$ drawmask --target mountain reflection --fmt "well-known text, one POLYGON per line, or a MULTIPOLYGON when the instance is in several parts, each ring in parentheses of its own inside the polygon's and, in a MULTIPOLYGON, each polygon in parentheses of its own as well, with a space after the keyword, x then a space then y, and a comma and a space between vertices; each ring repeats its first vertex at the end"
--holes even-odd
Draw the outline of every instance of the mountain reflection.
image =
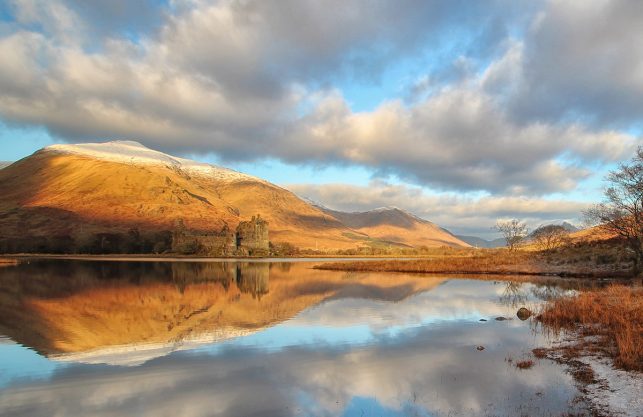
POLYGON ((552 361, 540 360, 528 371, 520 370, 506 358, 525 358, 548 341, 525 320, 495 321, 496 316, 514 317, 517 303, 533 307, 540 296, 548 297, 570 288, 544 284, 500 282, 490 280, 454 279, 407 274, 347 273, 310 269, 311 263, 176 263, 45 261, 0 269, 0 332, 10 337, 0 344, 0 414, 10 416, 253 416, 472 416, 559 415, 586 411, 570 376, 552 361))
POLYGON ((396 301, 438 285, 444 280, 435 278, 422 280, 404 275, 378 274, 360 275, 318 271, 311 275, 310 264, 228 263, 74 262, 48 261, 27 264, 0 270, 0 333, 47 356, 54 356, 118 347, 131 350, 132 345, 174 345, 187 341, 216 342, 252 333, 290 318, 309 307, 326 300, 349 297, 396 301))

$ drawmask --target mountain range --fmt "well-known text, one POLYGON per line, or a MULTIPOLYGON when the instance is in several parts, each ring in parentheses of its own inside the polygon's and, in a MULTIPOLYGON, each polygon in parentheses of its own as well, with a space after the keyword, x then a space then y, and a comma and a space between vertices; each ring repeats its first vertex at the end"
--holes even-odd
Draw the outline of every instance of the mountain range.
POLYGON ((501 247, 505 246, 506 242, 504 238, 498 238, 490 240, 484 239, 480 237, 475 236, 461 235, 456 235, 457 238, 467 243, 472 246, 480 248, 494 248, 501 247))
POLYGON ((0 227, 3 231, 4 247, 0 241, 0 251, 20 251, 20 241, 27 245, 42 245, 42 251, 51 251, 52 241, 56 243, 55 251, 67 252, 66 246, 108 233, 155 233, 174 230, 179 226, 202 233, 235 227, 240 222, 258 214, 268 222, 271 242, 291 244, 302 249, 336 250, 379 245, 406 247, 470 246, 463 241, 436 225, 397 208, 387 208, 359 213, 345 213, 317 207, 283 188, 262 179, 222 167, 176 157, 150 149, 134 141, 115 141, 111 142, 49 146, 0 170, 0 227))
POLYGON ((395 207, 385 207, 363 212, 344 212, 332 210, 324 207, 319 207, 323 212, 337 219, 347 226, 358 232, 368 235, 372 239, 376 239, 382 242, 402 244, 410 247, 463 246, 463 241, 448 231, 427 220, 418 217, 405 210, 395 207))
MULTIPOLYGON (((490 240, 485 239, 475 236, 457 235, 457 238, 475 247, 482 248, 492 248, 503 247, 506 245, 506 241, 503 237, 490 240)), ((535 229, 527 238, 528 241, 532 240, 535 231, 544 227, 555 226, 560 227, 567 232, 571 233, 573 237, 575 233, 581 231, 581 229, 566 221, 562 221, 564 222, 542 225, 535 229)))

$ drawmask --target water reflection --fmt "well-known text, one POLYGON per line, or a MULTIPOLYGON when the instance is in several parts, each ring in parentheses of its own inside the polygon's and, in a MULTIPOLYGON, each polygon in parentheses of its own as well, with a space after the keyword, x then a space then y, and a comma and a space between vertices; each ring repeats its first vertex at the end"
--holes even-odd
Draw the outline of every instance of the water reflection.
POLYGON ((48 356, 90 351, 116 346, 173 344, 203 339, 208 342, 219 341, 251 333, 290 318, 307 308, 327 299, 353 297, 396 301, 438 285, 442 279, 418 280, 412 277, 369 275, 354 280, 345 274, 310 270, 310 265, 299 264, 291 268, 290 264, 244 263, 147 263, 39 262, 0 271, 0 331, 20 343, 48 356))
POLYGON ((0 415, 191 416, 312 415, 317 416, 418 415, 422 416, 553 415, 581 411, 584 405, 573 402, 578 393, 569 376, 553 363, 540 360, 532 370, 518 371, 507 359, 529 355, 531 348, 547 342, 526 323, 518 320, 479 322, 480 318, 515 315, 515 303, 529 306, 538 303, 538 292, 568 291, 568 287, 540 284, 448 279, 400 274, 355 274, 310 270, 310 264, 239 264, 43 262, 0 270, 0 331, 16 342, 39 351, 20 365, 11 362, 28 351, 8 340, 0 344, 0 373, 13 375, 0 392, 0 415))

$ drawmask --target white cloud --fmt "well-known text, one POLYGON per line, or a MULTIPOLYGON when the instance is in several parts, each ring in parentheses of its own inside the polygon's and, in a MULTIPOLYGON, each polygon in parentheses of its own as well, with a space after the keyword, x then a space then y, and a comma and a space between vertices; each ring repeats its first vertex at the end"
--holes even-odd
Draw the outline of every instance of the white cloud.
POLYGON ((500 65, 504 74, 497 80, 501 83, 511 82, 512 88, 505 104, 514 118, 521 121, 546 120, 555 122, 578 119, 595 126, 627 127, 642 124, 640 109, 643 105, 643 51, 640 47, 640 40, 643 36, 643 3, 624 0, 576 1, 550 0, 533 20, 518 49, 500 65))
MULTIPOLYGON (((135 41, 122 35, 118 17, 122 6, 82 6, 74 0, 48 1, 26 0, 13 2, 14 30, 0 36, 0 116, 4 122, 46 127, 53 134, 67 141, 128 138, 171 152, 216 153, 225 160, 275 158, 298 164, 347 164, 367 167, 381 177, 393 174, 407 182, 444 190, 481 190, 504 195, 538 195, 571 190, 592 173, 587 167, 626 159, 638 140, 618 127, 618 120, 641 121, 637 111, 643 98, 639 68, 643 59, 635 42, 641 37, 629 34, 641 7, 617 1, 594 4, 551 1, 536 16, 511 2, 496 1, 483 6, 438 2, 379 3, 295 1, 273 2, 201 1, 172 3, 154 18, 157 26, 131 24, 137 31, 146 28, 135 41), (410 104, 392 96, 368 112, 351 111, 337 80, 372 82, 392 63, 453 43, 451 32, 460 35, 453 62, 431 71, 410 104), (521 38, 507 37, 512 23, 529 21, 521 38), (609 20, 625 40, 601 30, 601 18, 609 20), (97 32, 90 27, 102 12, 111 23, 97 32), (606 119, 605 127, 586 123, 588 119, 606 119), (484 60, 491 62, 483 72, 479 67, 484 60)), ((141 0, 128 5, 143 10, 150 5, 141 0)))
POLYGON ((511 121, 491 97, 474 87, 446 88, 409 108, 399 101, 386 102, 372 112, 354 113, 337 93, 328 96, 320 101, 314 111, 301 119, 281 141, 282 157, 296 161, 301 160, 340 161, 368 166, 385 174, 392 173, 412 183, 430 185, 436 188, 463 190, 484 190, 517 194, 538 194, 573 189, 579 181, 590 174, 582 165, 592 162, 606 162, 622 159, 632 151, 635 140, 629 135, 613 131, 590 131, 576 124, 562 126, 539 123, 519 125, 511 121))

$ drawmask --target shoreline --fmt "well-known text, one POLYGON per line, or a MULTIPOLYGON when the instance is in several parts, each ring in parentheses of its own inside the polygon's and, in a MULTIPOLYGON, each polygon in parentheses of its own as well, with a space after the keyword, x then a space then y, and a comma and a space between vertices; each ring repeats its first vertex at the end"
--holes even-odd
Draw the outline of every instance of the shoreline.
POLYGON ((370 261, 397 260, 401 261, 424 260, 433 258, 435 256, 416 256, 390 257, 377 255, 369 256, 331 255, 310 255, 286 257, 213 257, 182 255, 114 254, 107 255, 97 254, 82 254, 78 255, 68 254, 11 254, 9 255, 1 255, 0 264, 4 258, 8 264, 15 264, 22 261, 37 260, 45 260, 49 259, 56 260, 102 261, 112 261, 116 262, 121 261, 144 262, 304 262, 327 261, 370 261))
POLYGON ((643 290, 639 285, 627 286, 612 285, 605 288, 582 291, 574 295, 548 300, 534 320, 542 331, 551 334, 554 338, 554 344, 548 347, 532 350, 535 357, 549 359, 564 366, 576 381, 584 397, 593 404, 598 415, 607 415, 640 416, 643 411, 643 400, 638 394, 643 388, 643 345, 641 340, 643 327, 643 290))
POLYGON ((547 350, 545 359, 550 360, 565 368, 568 373, 572 375, 583 397, 592 407, 597 416, 610 416, 639 417, 643 411, 643 403, 638 394, 643 391, 643 374, 635 371, 628 371, 614 367, 610 359, 591 352, 584 351, 572 357, 568 356, 563 352, 571 343, 567 340, 556 341, 557 345, 547 350))
POLYGON ((333 255, 308 255, 287 257, 212 257, 168 254, 164 255, 142 254, 12 254, 8 255, 0 255, 0 266, 7 266, 35 260, 62 260, 118 262, 195 262, 199 263, 238 262, 264 263, 281 262, 322 262, 313 269, 350 272, 378 272, 483 276, 487 275, 508 276, 574 278, 604 280, 637 280, 641 277, 632 277, 629 271, 616 271, 585 267, 573 269, 558 268, 527 261, 528 254, 520 254, 525 258, 493 265, 487 263, 516 255, 514 254, 483 256, 449 256, 441 255, 391 256, 373 255, 369 256, 333 255))

